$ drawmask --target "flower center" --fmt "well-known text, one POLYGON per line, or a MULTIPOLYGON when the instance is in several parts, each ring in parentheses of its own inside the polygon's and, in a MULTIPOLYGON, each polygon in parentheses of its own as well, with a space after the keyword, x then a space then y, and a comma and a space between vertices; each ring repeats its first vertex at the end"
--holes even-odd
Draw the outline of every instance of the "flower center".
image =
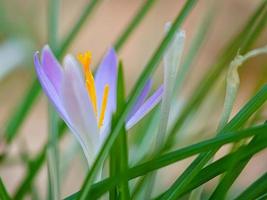
POLYGON ((85 76, 85 83, 88 94, 92 103, 93 108, 97 119, 98 119, 98 126, 100 128, 103 124, 106 110, 108 99, 109 90, 109 86, 107 83, 104 88, 102 101, 99 119, 98 117, 97 104, 97 96, 96 92, 95 81, 91 70, 90 67, 92 60, 92 56, 91 52, 88 51, 83 54, 78 54, 77 58, 82 65, 85 76))

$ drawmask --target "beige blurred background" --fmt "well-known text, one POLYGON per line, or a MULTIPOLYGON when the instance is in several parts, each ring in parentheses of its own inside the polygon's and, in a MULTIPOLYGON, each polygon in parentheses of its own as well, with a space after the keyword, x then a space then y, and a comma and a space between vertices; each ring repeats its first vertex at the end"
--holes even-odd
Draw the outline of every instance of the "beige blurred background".
MULTIPOLYGON (((32 57, 33 51, 40 50, 47 41, 47 1, 35 0, 14 0, 1 2, 0 7, 1 14, 0 39, 0 46, 10 40, 22 39, 25 44, 15 52, 11 51, 6 59, 11 62, 19 53, 23 54, 22 59, 18 61, 14 70, 0 78, 0 130, 4 128, 6 121, 30 85, 35 75, 33 70, 32 57)), ((236 0, 223 0, 217 5, 213 23, 198 57, 194 64, 180 97, 185 101, 192 88, 194 88, 211 63, 215 61, 216 57, 222 48, 242 27, 261 1, 257 0, 252 1, 236 0)), ((93 52, 93 63, 97 63, 105 51, 115 40, 144 1, 138 0, 104 0, 83 27, 67 52, 74 54, 88 50, 93 52)), ((124 61, 127 84, 127 92, 131 89, 141 71, 164 35, 164 23, 173 20, 181 8, 185 0, 158 0, 140 25, 131 36, 126 44, 118 54, 120 58, 124 61)), ((31 158, 40 149, 47 139, 47 101, 43 93, 31 110, 25 122, 19 131, 19 135, 7 151, 11 159, 0 166, 0 174, 7 186, 9 191, 13 192, 24 173, 24 169, 18 159, 18 155, 27 152, 31 158)), ((249 97, 255 88, 255 84, 262 76, 267 79, 266 69, 267 63, 266 56, 261 56, 248 62, 241 71, 241 89, 235 107, 235 113, 249 97)), ((61 38, 66 34, 81 13, 87 1, 83 0, 62 0, 60 9, 59 32, 61 38)), ((200 23, 212 2, 211 0, 200 0, 182 27, 186 32, 186 41, 185 54, 188 49, 200 23)), ((85 164, 81 162, 72 162, 71 168, 62 185, 62 192, 64 196, 77 191, 85 176, 85 164)), ((237 190, 247 185, 258 175, 267 169, 267 157, 266 152, 255 157, 247 167, 246 172, 239 178, 238 183, 234 186, 237 190)), ((163 178, 158 187, 171 183, 190 160, 171 166, 168 172, 161 173, 163 178)), ((44 166, 40 175, 36 181, 35 186, 41 192, 40 196, 44 199, 46 191, 47 170, 44 166)), ((209 125, 213 131, 224 99, 218 99, 218 111, 214 110, 214 119, 209 125)), ((257 42, 255 48, 267 44, 267 30, 257 42)), ((157 86, 162 80, 162 65, 155 75, 154 85, 157 86)), ((67 150, 72 139, 69 133, 62 143, 62 150, 67 150)), ((80 161, 80 156, 74 159, 80 161)), ((223 90, 220 97, 223 98, 223 90)))

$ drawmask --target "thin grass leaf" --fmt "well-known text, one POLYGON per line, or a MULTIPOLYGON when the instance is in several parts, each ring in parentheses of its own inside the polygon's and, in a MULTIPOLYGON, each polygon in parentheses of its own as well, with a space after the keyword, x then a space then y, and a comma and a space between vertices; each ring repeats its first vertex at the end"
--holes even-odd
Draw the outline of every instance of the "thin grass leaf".
POLYGON ((237 197, 236 196, 235 200, 253 200, 258 198, 265 194, 266 196, 267 186, 267 173, 266 173, 263 175, 253 183, 244 191, 237 197))
MULTIPOLYGON (((215 149, 215 150, 204 153, 199 155, 175 182, 165 194, 166 195, 162 198, 165 199, 172 199, 180 197, 184 190, 187 186, 198 173, 202 168, 214 155, 218 150, 219 149, 215 149)), ((227 131, 231 131, 236 130, 242 126, 267 100, 267 85, 265 85, 234 117, 222 130, 217 133, 219 136, 222 132, 227 131)))
POLYGON ((189 49, 185 56, 184 60, 182 63, 177 75, 176 80, 175 87, 174 92, 175 90, 178 96, 180 93, 181 88, 192 65, 199 52, 200 49, 205 41, 208 34, 208 32, 213 21, 215 17, 214 14, 214 6, 211 6, 207 12, 207 14, 205 15, 203 20, 201 20, 200 24, 196 29, 196 34, 193 39, 189 49))
POLYGON ((49 195, 49 199, 55 200, 60 199, 60 181, 59 164, 59 160, 58 139, 58 119, 59 119, 57 115, 51 106, 49 106, 49 144, 47 150, 47 154, 48 174, 48 181, 49 195))
MULTIPOLYGON (((128 165, 128 152, 127 133, 124 127, 118 137, 119 157, 119 172, 122 176, 120 183, 118 187, 119 196, 121 200, 129 200, 130 198, 130 193, 127 175, 129 166, 128 165)), ((119 114, 123 111, 125 103, 125 84, 123 72, 123 67, 122 62, 119 63, 118 76, 117 97, 117 113, 118 113, 117 117, 121 115, 119 114)))
POLYGON ((0 179, 0 199, 5 200, 11 200, 10 196, 7 191, 5 186, 1 178, 0 179))
POLYGON ((115 128, 113 128, 110 134, 107 138, 102 147, 96 159, 83 184, 80 194, 78 198, 83 200, 88 198, 90 196, 90 192, 91 186, 96 175, 98 169, 101 162, 103 162, 109 151, 111 147, 118 135, 121 130, 129 112, 135 100, 138 96, 145 84, 148 79, 155 70, 164 52, 167 48, 173 37, 174 37, 175 33, 185 19, 188 14, 196 2, 196 0, 188 0, 182 10, 174 22, 170 30, 159 46, 159 47, 154 54, 144 69, 134 88, 129 96, 129 100, 126 105, 124 111, 117 122, 115 128))
MULTIPOLYGON (((266 142, 262 141, 258 141, 257 145, 252 144, 254 145, 249 144, 244 146, 236 151, 236 152, 228 154, 216 161, 202 169, 196 177, 192 180, 190 185, 186 188, 182 194, 183 195, 184 195, 189 192, 203 184, 209 181, 215 177, 229 170, 229 164, 234 158, 239 160, 237 160, 236 166, 239 166, 244 159, 247 159, 251 157, 260 151, 264 150, 267 146, 266 142)), ((163 194, 156 198, 157 199, 162 199, 160 198, 166 194, 167 193, 163 193, 163 194)))
POLYGON ((114 44, 114 48, 117 50, 121 49, 121 48, 125 43, 129 37, 129 35, 133 33, 136 27, 137 27, 148 12, 153 6, 157 0, 146 0, 142 5, 128 25, 115 42, 114 44))
MULTIPOLYGON (((128 179, 132 179, 137 177, 142 176, 154 170, 159 169, 174 163, 192 156, 196 154, 210 150, 219 148, 224 145, 230 143, 235 142, 239 140, 257 135, 262 135, 266 134, 267 126, 266 124, 258 126, 251 128, 246 129, 239 131, 233 132, 227 131, 213 138, 197 143, 169 153, 167 153, 152 160, 146 162, 137 166, 130 168, 128 172, 128 179)), ((104 192, 119 183, 120 176, 116 177, 112 177, 102 181, 100 183, 96 183, 92 189, 92 194, 91 198, 97 198, 101 196, 104 192)), ((72 198, 77 195, 72 194, 72 198)), ((243 155, 246 156, 248 155, 243 155)))

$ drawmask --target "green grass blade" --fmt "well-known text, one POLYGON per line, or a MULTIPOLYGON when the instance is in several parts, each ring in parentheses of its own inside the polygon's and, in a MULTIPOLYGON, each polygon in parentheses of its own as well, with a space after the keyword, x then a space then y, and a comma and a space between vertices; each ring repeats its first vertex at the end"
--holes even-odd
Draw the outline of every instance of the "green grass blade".
POLYGON ((145 84, 147 80, 155 70, 164 52, 167 48, 173 37, 174 37, 175 33, 185 19, 188 14, 196 2, 196 0, 189 0, 185 5, 173 24, 170 30, 166 36, 161 43, 159 47, 154 54, 150 60, 142 73, 130 95, 129 101, 127 103, 124 111, 116 124, 115 128, 113 128, 111 132, 107 138, 96 159, 83 184, 80 195, 78 198, 83 200, 88 198, 90 196, 90 192, 91 186, 95 177, 101 162, 103 162, 115 140, 117 137, 123 126, 127 116, 135 100, 138 96, 145 84))
POLYGON ((0 180, 0 199, 5 200, 11 200, 10 196, 9 195, 3 182, 2 181, 1 177, 0 180))
MULTIPOLYGON (((15 192, 14 199, 18 200, 23 199, 26 194, 31 188, 31 186, 36 175, 37 175, 45 161, 46 157, 47 148, 48 144, 47 143, 33 160, 29 162, 26 174, 24 178, 23 178, 15 192)), ((60 124, 58 133, 59 133, 58 139, 62 138, 64 134, 64 131, 66 128, 65 124, 61 123, 63 124, 60 124)))
MULTIPOLYGON (((192 156, 196 154, 210 150, 219 148, 224 145, 230 143, 238 141, 245 138, 251 137, 257 135, 262 135, 266 134, 267 126, 266 124, 262 125, 242 130, 243 131, 231 132, 227 131, 222 134, 210 139, 188 146, 169 153, 167 153, 152 160, 146 162, 137 166, 130 168, 128 174, 128 179, 132 179, 137 177, 142 176, 154 170, 162 168, 174 163, 192 156)), ((95 189, 92 189, 92 197, 98 197, 111 187, 119 183, 119 177, 112 177, 94 185, 95 189), (97 186, 100 191, 96 190, 97 186)), ((242 156, 248 156, 248 153, 255 153, 255 149, 249 148, 251 152, 247 152, 242 156)), ((265 148, 267 144, 263 143, 265 148)))
POLYGON ((50 105, 49 108, 49 144, 47 150, 47 154, 48 174, 48 181, 49 195, 49 199, 55 200, 60 199, 60 191, 59 162, 58 138, 58 119, 59 119, 56 113, 50 105))
MULTIPOLYGON (((207 152, 198 156, 183 173, 175 182, 168 191, 165 196, 164 199, 171 199, 178 198, 182 193, 187 186, 195 176, 216 152, 219 149, 215 149, 214 151, 207 152)), ((265 85, 235 116, 218 134, 220 134, 225 131, 229 131, 236 130, 242 126, 250 117, 251 116, 266 102, 267 98, 267 85, 265 85)))
POLYGON ((4 134, 5 139, 8 144, 12 142, 12 141, 15 137, 22 123, 30 110, 30 109, 35 102, 38 95, 39 95, 41 87, 40 88, 39 81, 36 79, 35 79, 29 88, 26 92, 26 93, 22 100, 16 108, 10 117, 6 124, 7 124, 5 131, 5 136, 4 134))
POLYGON ((130 34, 132 34, 136 27, 137 27, 148 12, 153 6, 155 4, 156 0, 146 0, 137 12, 133 19, 131 21, 115 42, 114 44, 114 48, 117 50, 121 49, 121 48, 125 43, 129 37, 130 34))
MULTIPOLYGON (((127 133, 124 126, 119 135, 117 140, 118 144, 119 152, 119 174, 123 174, 120 183, 118 187, 119 196, 121 200, 129 200, 130 198, 130 193, 127 175, 129 166, 128 165, 128 152, 127 133)), ((117 113, 118 113, 117 117, 121 115, 119 114, 123 111, 125 103, 125 84, 123 72, 123 66, 121 61, 119 64, 118 75, 117 96, 117 113)))
MULTIPOLYGON (((239 149, 235 152, 227 155, 223 157, 202 169, 199 173, 191 182, 191 184, 186 187, 182 194, 183 195, 189 192, 219 175, 229 170, 229 163, 231 163, 233 159, 238 159, 236 165, 237 166, 238 166, 242 163, 244 159, 248 159, 260 151, 264 150, 267 146, 266 142, 262 141, 258 141, 257 145, 250 145, 252 144, 247 145, 242 148, 239 149)), ((168 192, 166 192, 162 194, 156 199, 160 199, 168 192)))
POLYGON ((77 35, 80 30, 87 20, 91 15, 95 9, 102 1, 103 0, 92 0, 85 6, 84 10, 79 18, 76 22, 73 27, 72 27, 60 46, 59 52, 58 50, 56 53, 57 57, 62 57, 65 53, 68 48, 77 35))
MULTIPOLYGON (((51 106, 52 105, 48 105, 49 121, 49 134, 48 138, 49 142, 48 141, 47 156, 48 178, 48 195, 49 199, 55 200, 60 199, 60 187, 59 166, 59 162, 58 139, 58 133, 59 129, 58 125, 58 117, 56 113, 51 106)), ((58 33, 58 28, 59 6, 59 0, 49 0, 48 7, 48 38, 49 44, 53 51, 55 51, 58 47, 58 39, 57 41, 58 33)))
POLYGON ((236 196, 235 200, 252 200, 256 199, 261 196, 265 194, 266 194, 267 188, 267 173, 266 173, 263 175, 253 183, 244 191, 237 197, 236 196))

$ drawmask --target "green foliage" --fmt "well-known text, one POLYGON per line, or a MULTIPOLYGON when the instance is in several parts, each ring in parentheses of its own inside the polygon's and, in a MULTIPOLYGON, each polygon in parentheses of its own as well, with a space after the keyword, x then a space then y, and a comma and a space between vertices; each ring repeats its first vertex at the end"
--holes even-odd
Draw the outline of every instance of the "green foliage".
MULTIPOLYGON (((148 60, 129 95, 125 95, 124 67, 121 61, 118 67, 117 90, 117 110, 113 115, 111 129, 93 164, 89 169, 79 191, 66 197, 67 200, 74 200, 97 199, 108 193, 109 200, 118 200, 138 199, 139 195, 149 199, 156 186, 157 177, 157 171, 180 161, 195 156, 195 158, 180 176, 175 177, 175 181, 161 194, 157 194, 155 199, 166 200, 173 200, 182 198, 198 187, 200 192, 206 183, 216 177, 222 177, 209 195, 208 199, 228 199, 228 193, 234 183, 251 159, 259 152, 267 149, 267 124, 262 121, 258 122, 267 99, 267 84, 263 85, 231 119, 230 117, 239 87, 239 79, 236 68, 244 61, 261 53, 265 53, 266 49, 258 49, 250 51, 260 35, 265 29, 267 21, 267 0, 262 1, 243 27, 224 48, 196 86, 181 109, 180 113, 174 119, 170 127, 168 121, 176 97, 181 98, 174 91, 179 93, 186 82, 185 76, 190 72, 193 62, 200 51, 204 40, 208 39, 207 35, 215 12, 209 11, 203 18, 198 31, 178 72, 178 76, 171 77, 176 70, 172 68, 167 77, 170 87, 161 112, 159 108, 155 109, 146 120, 147 125, 137 128, 139 141, 132 141, 125 127, 126 118, 148 79, 152 77, 173 39, 198 2, 197 0, 187 0, 173 22, 171 27, 152 55, 148 60), (186 124, 191 124, 193 117, 199 117, 198 112, 210 95, 213 88, 219 81, 221 77, 227 78, 226 71, 230 64, 230 70, 228 77, 225 104, 218 130, 214 132, 214 136, 182 147, 177 147, 177 139, 186 129, 186 124), (217 160, 212 160, 215 154, 226 144, 235 144, 234 148, 217 160), (145 151, 135 157, 133 162, 128 154, 134 145, 141 149, 135 152, 145 151), (104 178, 99 176, 104 169, 103 163, 108 164, 109 174, 104 178), (238 79, 233 88, 229 80, 233 77, 238 79), (158 132, 159 139, 155 141, 158 132), (105 162, 108 158, 110 162, 105 162)), ((49 129, 48 140, 34 158, 26 162, 26 170, 24 175, 13 195, 8 193, 4 184, 0 178, 0 198, 4 200, 15 199, 23 199, 31 190, 34 182, 43 165, 47 162, 48 170, 48 199, 62 199, 59 171, 59 143, 65 134, 66 126, 58 117, 53 109, 49 109, 48 121, 49 129)), ((48 9, 48 42, 58 58, 61 59, 84 25, 86 21, 102 1, 92 0, 86 5, 83 12, 66 35, 62 41, 59 37, 58 32, 60 2, 55 0, 49 0, 48 9)), ((35 78, 32 84, 5 125, 3 145, 8 147, 17 138, 20 128, 41 91, 38 82, 35 78)), ((125 45, 128 39, 149 12, 157 0, 145 0, 114 43, 117 52, 125 45)), ((235 200, 250 199, 265 199, 267 194, 267 176, 266 172, 239 194, 235 196, 235 200)), ((3 159, 2 164, 9 157, 8 153, 3 159)), ((198 132, 208 132, 208 130, 198 130, 198 132)))

